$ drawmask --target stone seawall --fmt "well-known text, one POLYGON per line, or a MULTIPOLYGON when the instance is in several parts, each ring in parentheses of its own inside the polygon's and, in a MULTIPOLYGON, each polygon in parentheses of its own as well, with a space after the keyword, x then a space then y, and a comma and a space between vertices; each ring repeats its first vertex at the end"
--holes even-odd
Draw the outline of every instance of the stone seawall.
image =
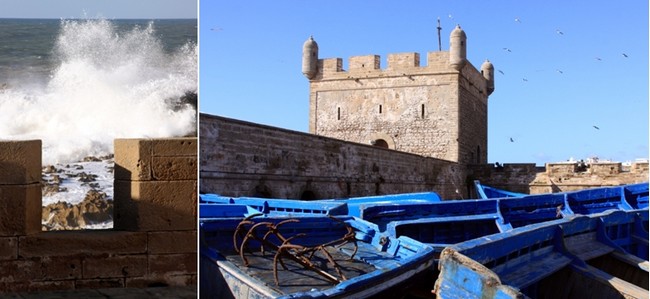
POLYGON ((196 285, 196 193, 196 138, 173 138, 169 139, 120 139, 115 141, 115 228, 110 230, 41 231, 41 141, 0 141, 0 199, 3 204, 0 212, 0 292, 25 292, 49 290, 95 288, 135 288, 155 286, 181 286, 196 285))
POLYGON ((571 191, 604 186, 614 186, 644 182, 648 182, 648 162, 638 162, 624 167, 620 162, 604 162, 584 164, 577 162, 561 162, 559 163, 548 163, 543 167, 538 167, 534 164, 504 164, 497 167, 493 164, 475 165, 469 166, 469 174, 468 181, 478 180, 483 184, 516 192, 535 194, 554 192, 571 191))
POLYGON ((200 118, 200 192, 205 193, 217 193, 228 196, 254 196, 303 199, 342 198, 360 196, 428 191, 435 191, 445 198, 467 198, 464 187, 466 174, 464 168, 452 162, 371 146, 220 117, 202 114, 200 118))

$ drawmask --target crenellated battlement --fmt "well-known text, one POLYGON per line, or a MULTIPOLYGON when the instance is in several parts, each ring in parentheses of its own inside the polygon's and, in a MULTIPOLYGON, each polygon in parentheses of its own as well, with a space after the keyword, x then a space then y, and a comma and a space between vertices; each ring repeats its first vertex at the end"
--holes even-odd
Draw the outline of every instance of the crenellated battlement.
MULTIPOLYGON (((420 53, 414 52, 396 53, 388 54, 387 64, 386 68, 382 67, 380 55, 374 55, 353 56, 348 59, 348 70, 343 69, 344 60, 341 58, 329 58, 319 59, 317 65, 317 70, 313 80, 318 81, 348 79, 369 78, 399 76, 458 73, 449 63, 448 52, 435 51, 427 53, 427 64, 421 66, 420 53)), ((461 71, 468 73, 470 76, 483 79, 479 71, 472 65, 468 63, 470 67, 461 71)))
POLYGON ((42 202, 41 183, 41 140, 0 141, 0 197, 3 207, 0 211, 0 259, 4 265, 0 269, 0 292, 29 292, 47 290, 91 288, 136 288, 156 286, 187 286, 196 284, 197 267, 196 262, 197 138, 168 138, 164 139, 115 139, 114 229, 70 231, 41 231, 42 202))
POLYGON ((528 164, 487 164, 470 166, 471 173, 470 180, 478 180, 484 184, 519 192, 535 194, 542 193, 579 190, 586 188, 604 186, 615 186, 627 184, 646 182, 648 178, 648 172, 649 166, 647 161, 634 163, 628 166, 618 162, 597 162, 593 163, 569 162, 546 163, 545 166, 539 167, 532 163, 528 164))

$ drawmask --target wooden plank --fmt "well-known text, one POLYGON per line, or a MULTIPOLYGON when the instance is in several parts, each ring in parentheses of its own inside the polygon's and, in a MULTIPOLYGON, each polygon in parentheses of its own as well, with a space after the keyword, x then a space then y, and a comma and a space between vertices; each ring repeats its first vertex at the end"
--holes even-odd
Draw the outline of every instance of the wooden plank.
POLYGON ((624 298, 637 298, 642 299, 649 298, 648 290, 642 288, 623 280, 613 276, 594 267, 590 266, 583 267, 571 263, 572 270, 587 277, 600 284, 609 286, 619 292, 624 298))

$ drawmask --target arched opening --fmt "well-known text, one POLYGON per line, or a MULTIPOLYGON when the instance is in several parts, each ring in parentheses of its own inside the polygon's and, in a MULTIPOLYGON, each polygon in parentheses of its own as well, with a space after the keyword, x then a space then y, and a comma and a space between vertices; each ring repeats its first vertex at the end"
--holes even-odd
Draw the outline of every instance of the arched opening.
POLYGON ((270 189, 265 185, 258 185, 257 187, 256 185, 254 192, 253 197, 264 198, 272 198, 272 194, 270 189))
POLYGON ((371 143, 373 146, 385 148, 389 148, 389 146, 387 142, 383 139, 375 139, 377 140, 373 140, 371 143))
POLYGON ((303 191, 300 197, 300 200, 305 200, 307 201, 312 200, 316 200, 317 198, 316 194, 312 191, 310 190, 307 190, 303 191))

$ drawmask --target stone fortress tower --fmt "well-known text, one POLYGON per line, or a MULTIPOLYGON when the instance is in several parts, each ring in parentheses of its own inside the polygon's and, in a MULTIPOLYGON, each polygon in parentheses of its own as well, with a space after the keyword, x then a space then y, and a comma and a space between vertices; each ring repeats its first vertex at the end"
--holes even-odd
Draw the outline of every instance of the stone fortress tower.
POLYGON ((494 90, 494 68, 487 59, 478 71, 466 58, 467 38, 463 30, 458 26, 450 33, 450 51, 428 52, 426 66, 420 66, 420 53, 389 54, 387 69, 381 69, 379 55, 356 56, 349 59, 349 71, 342 70, 342 58, 319 59, 317 44, 311 36, 303 45, 302 72, 310 81, 310 133, 359 143, 368 144, 464 164, 487 164, 487 98, 494 90))

